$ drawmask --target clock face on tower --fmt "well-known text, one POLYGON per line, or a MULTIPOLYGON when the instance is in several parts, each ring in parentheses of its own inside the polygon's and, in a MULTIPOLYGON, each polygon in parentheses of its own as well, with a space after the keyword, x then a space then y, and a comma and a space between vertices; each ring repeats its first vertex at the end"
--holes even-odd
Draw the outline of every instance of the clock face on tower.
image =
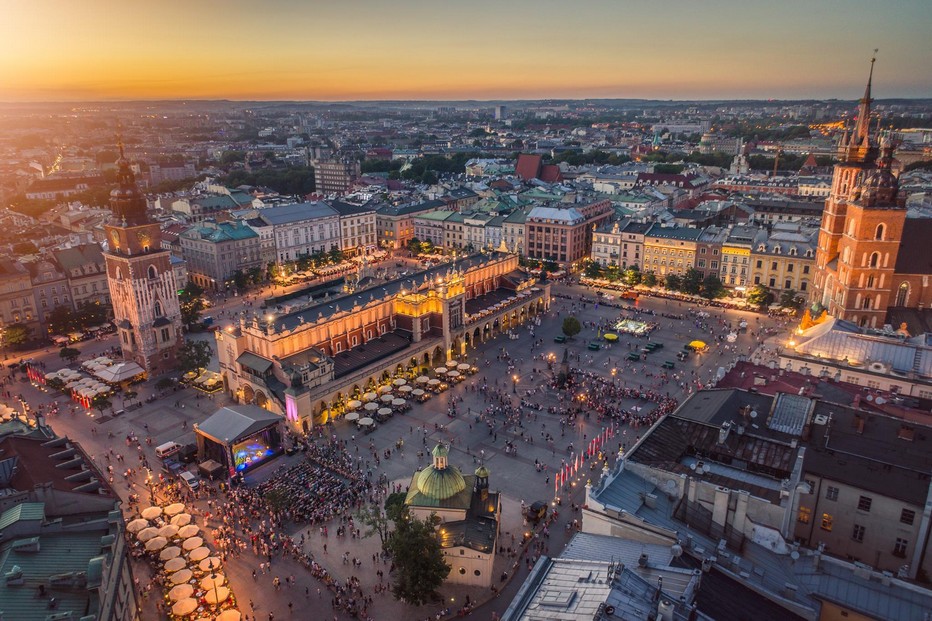
POLYGON ((110 238, 111 236, 111 242, 113 246, 115 249, 119 247, 119 235, 117 231, 111 231, 110 238))

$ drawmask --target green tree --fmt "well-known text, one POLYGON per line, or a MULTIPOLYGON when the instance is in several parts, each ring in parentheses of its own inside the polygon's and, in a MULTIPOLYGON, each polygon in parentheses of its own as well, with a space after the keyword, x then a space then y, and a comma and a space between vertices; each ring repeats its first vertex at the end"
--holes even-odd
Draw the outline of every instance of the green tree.
POLYGON ((782 291, 779 302, 781 307, 791 309, 798 309, 803 301, 801 297, 799 297, 796 291, 791 289, 782 291))
POLYGON ((653 287, 657 285, 657 278, 655 273, 651 271, 642 274, 641 283, 648 287, 653 287))
POLYGON ((723 296, 725 289, 719 277, 713 274, 711 274, 704 278, 702 284, 701 295, 706 298, 711 300, 723 296))
POLYGON ((186 286, 179 294, 179 300, 182 322, 188 331, 196 324, 200 322, 201 314, 205 307, 204 301, 202 297, 203 289, 194 283, 190 281, 186 286))
POLYGON ((405 510, 405 505, 406 493, 402 492, 394 492, 386 498, 384 505, 386 515, 393 521, 398 521, 402 516, 405 510))
POLYGON ((678 291, 680 288, 682 283, 679 275, 672 273, 666 275, 664 283, 665 287, 669 290, 674 291, 678 291))
POLYGON ((407 243, 407 247, 410 252, 414 255, 418 255, 421 251, 421 243, 418 238, 414 237, 407 243))
POLYGON ((237 289, 245 289, 248 284, 248 278, 245 272, 241 269, 237 269, 233 275, 233 282, 237 289))
POLYGON ((81 352, 78 349, 69 347, 65 347, 60 350, 60 357, 65 360, 69 363, 74 363, 80 355, 81 352))
POLYGON ((562 330, 563 334, 570 338, 571 338, 580 333, 582 328, 581 324, 578 319, 573 316, 570 316, 565 318, 562 324, 562 330))
POLYGON ((344 256, 343 251, 337 248, 334 248, 329 251, 328 256, 329 261, 333 264, 338 264, 344 260, 344 256))
POLYGON ((439 520, 433 515, 431 519, 423 521, 410 516, 395 522, 395 530, 384 546, 386 551, 391 555, 396 567, 392 592, 395 598, 417 606, 435 601, 439 598, 437 591, 443 583, 450 571, 450 566, 445 562, 441 545, 435 527, 439 520))
POLYGON ((220 164, 228 165, 239 162, 243 162, 247 154, 243 151, 232 150, 228 150, 223 152, 220 159, 220 164))
POLYGON ((590 278, 601 278, 603 274, 603 270, 601 265, 596 261, 589 261, 585 268, 585 275, 590 278))
POLYGON ((199 370, 205 368, 211 360, 212 351, 209 342, 200 340, 186 340, 179 349, 177 354, 179 369, 182 373, 199 370))
POLYGON ((771 303, 774 297, 770 290, 766 286, 758 284, 751 288, 747 293, 746 300, 751 306, 762 307, 771 303))
POLYGON ((24 324, 20 323, 14 323, 6 327, 3 333, 4 344, 14 349, 21 347, 27 343, 30 337, 30 328, 24 324))
POLYGON ((102 415, 105 409, 106 410, 112 407, 112 404, 110 400, 107 395, 101 395, 96 396, 92 399, 91 404, 93 408, 98 410, 102 415))
POLYGON ((547 272, 552 273, 559 271, 559 266, 553 259, 547 259, 542 264, 542 269, 547 272))
POLYGON ((76 330, 76 316, 72 308, 63 305, 59 305, 46 315, 50 333, 64 335, 76 330))
POLYGON ((700 272, 693 268, 689 268, 684 274, 681 279, 680 290, 685 293, 692 295, 696 295, 700 292, 702 284, 702 276, 700 272))
POLYGON ((386 512, 376 505, 367 505, 357 511, 355 515, 357 522, 362 524, 368 528, 361 534, 365 539, 377 533, 383 548, 389 535, 391 521, 386 512))
POLYGON ((171 388, 175 386, 175 380, 167 377, 163 377, 156 381, 155 386, 154 386, 157 391, 162 392, 171 388))
POLYGON ((605 268, 604 278, 611 282, 616 282, 622 278, 622 274, 621 269, 616 264, 611 264, 605 268))
POLYGON ((50 388, 54 390, 63 391, 65 390, 65 384, 64 380, 58 377, 54 377, 47 380, 46 385, 50 388))
POLYGON ((629 286, 634 286, 639 284, 642 282, 643 276, 637 265, 635 265, 625 270, 623 277, 624 283, 629 286))

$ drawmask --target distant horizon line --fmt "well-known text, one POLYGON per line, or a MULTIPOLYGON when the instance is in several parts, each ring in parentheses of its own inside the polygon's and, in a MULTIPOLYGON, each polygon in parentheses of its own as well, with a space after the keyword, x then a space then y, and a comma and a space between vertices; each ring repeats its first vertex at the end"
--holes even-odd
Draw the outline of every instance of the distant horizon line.
MULTIPOLYGON (((388 99, 274 99, 202 98, 176 98, 146 98, 69 100, 0 100, 0 106, 21 105, 44 105, 162 103, 292 103, 332 104, 373 103, 458 103, 483 104, 541 102, 580 102, 589 101, 683 103, 698 102, 702 103, 733 102, 856 102, 861 98, 818 97, 756 98, 751 97, 693 98, 674 99, 670 98, 623 97, 548 97, 513 99, 496 98, 488 99, 419 99, 415 98, 407 99, 400 98, 388 99)), ((932 101, 932 94, 927 96, 873 97, 872 102, 897 101, 932 101)))

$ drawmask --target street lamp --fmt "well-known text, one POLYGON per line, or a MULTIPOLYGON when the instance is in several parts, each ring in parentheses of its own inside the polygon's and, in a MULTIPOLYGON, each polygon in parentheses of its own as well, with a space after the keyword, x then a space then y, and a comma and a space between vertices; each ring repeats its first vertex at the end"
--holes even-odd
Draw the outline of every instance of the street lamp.
POLYGON ((147 469, 147 474, 145 482, 149 490, 150 500, 150 504, 156 504, 154 492, 154 483, 151 469, 147 469))
POLYGON ((512 376, 513 382, 513 393, 516 394, 516 386, 519 379, 517 375, 516 374, 512 376))

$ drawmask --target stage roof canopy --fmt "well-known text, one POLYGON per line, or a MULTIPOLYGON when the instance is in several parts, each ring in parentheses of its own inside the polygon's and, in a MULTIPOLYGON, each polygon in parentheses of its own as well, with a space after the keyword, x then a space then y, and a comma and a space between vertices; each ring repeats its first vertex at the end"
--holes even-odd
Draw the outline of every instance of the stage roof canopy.
POLYGON ((280 421, 281 417, 260 407, 253 405, 235 405, 221 408, 199 425, 198 432, 222 443, 231 444, 250 436, 280 421))

